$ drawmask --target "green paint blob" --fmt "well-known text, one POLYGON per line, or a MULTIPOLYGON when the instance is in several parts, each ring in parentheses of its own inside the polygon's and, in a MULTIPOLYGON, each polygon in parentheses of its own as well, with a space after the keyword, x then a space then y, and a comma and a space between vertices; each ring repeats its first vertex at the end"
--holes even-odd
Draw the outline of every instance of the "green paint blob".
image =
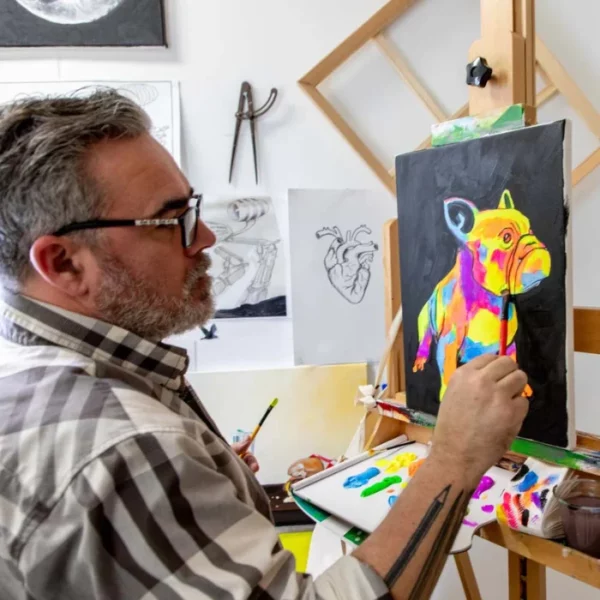
POLYGON ((401 483, 403 479, 399 476, 389 476, 384 478, 380 481, 372 485, 365 489, 361 493, 361 497, 367 497, 374 494, 386 489, 387 488, 392 485, 401 483))

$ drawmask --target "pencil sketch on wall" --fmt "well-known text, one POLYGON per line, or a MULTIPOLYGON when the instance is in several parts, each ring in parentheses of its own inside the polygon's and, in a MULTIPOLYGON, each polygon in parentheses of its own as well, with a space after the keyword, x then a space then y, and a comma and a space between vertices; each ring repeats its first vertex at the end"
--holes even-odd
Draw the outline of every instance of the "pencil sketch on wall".
POLYGON ((378 361, 385 347, 384 288, 382 245, 385 222, 395 217, 397 209, 387 192, 364 190, 291 189, 288 193, 289 205, 291 312, 293 327, 294 361, 298 365, 312 365, 378 361))
POLYGON ((360 234, 372 235, 372 230, 363 224, 352 230, 348 229, 345 238, 339 227, 323 227, 315 233, 317 239, 328 237, 332 238, 323 262, 328 278, 333 288, 346 300, 352 304, 357 304, 363 301, 371 278, 371 267, 375 253, 378 249, 378 245, 371 240, 367 241, 359 239, 360 234))
POLYGON ((217 306, 216 318, 265 317, 286 316, 285 282, 283 260, 280 247, 281 240, 271 201, 267 198, 244 198, 225 202, 207 203, 202 215, 203 220, 216 236, 216 244, 210 251, 212 262, 213 291, 217 306))
POLYGON ((11 101, 33 97, 58 96, 84 97, 100 89, 113 88, 123 95, 135 102, 145 110, 151 121, 151 133, 169 152, 180 166, 181 162, 180 139, 180 118, 179 87, 177 82, 165 81, 144 81, 138 82, 116 81, 82 81, 78 82, 40 82, 0 83, 0 104, 11 101))

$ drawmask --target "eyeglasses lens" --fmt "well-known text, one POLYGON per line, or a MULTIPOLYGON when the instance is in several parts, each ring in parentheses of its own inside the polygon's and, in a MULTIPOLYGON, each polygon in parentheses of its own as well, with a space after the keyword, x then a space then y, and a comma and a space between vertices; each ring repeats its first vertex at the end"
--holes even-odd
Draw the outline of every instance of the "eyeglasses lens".
POLYGON ((185 245, 187 249, 195 242, 197 229, 198 214, 198 210, 194 207, 187 210, 184 216, 184 231, 185 245))

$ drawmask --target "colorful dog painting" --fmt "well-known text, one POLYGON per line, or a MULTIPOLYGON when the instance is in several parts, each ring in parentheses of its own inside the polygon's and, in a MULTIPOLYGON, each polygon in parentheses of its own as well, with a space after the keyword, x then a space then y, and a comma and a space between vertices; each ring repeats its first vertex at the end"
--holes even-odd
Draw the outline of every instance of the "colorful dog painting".
POLYGON ((482 354, 500 354, 500 345, 528 376, 528 412, 518 437, 562 447, 572 447, 576 443, 574 389, 572 254, 570 207, 570 124, 564 120, 398 155, 396 161, 400 295, 403 309, 402 338, 403 377, 397 387, 406 394, 406 404, 411 410, 437 416, 450 378, 456 370, 482 354), (503 306, 507 309, 505 323, 501 324, 503 306))
MULTIPOLYGON (((449 380, 459 365, 485 353, 499 353, 500 317, 504 293, 510 297, 528 292, 550 275, 551 259, 547 246, 534 235, 529 219, 516 208, 511 192, 507 189, 502 193, 497 209, 480 210, 468 199, 453 197, 444 200, 444 214, 447 227, 459 244, 455 265, 439 282, 418 316, 419 345, 413 365, 413 372, 422 371, 430 357, 432 342, 436 341, 435 359, 441 380, 439 399, 443 399, 449 380)), ((513 302, 509 306, 507 354, 517 361, 515 337, 519 319, 513 302)), ((531 397, 532 391, 528 385, 524 394, 531 397)))

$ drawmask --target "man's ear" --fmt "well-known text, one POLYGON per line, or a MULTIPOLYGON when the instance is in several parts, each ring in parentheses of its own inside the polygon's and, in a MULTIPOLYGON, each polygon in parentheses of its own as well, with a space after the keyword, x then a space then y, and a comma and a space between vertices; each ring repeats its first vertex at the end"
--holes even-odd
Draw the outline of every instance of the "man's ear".
POLYGON ((72 297, 78 298, 88 293, 88 283, 85 276, 85 259, 81 246, 67 237, 60 237, 48 235, 39 238, 34 242, 30 250, 30 261, 35 271, 45 282, 72 297))
POLYGON ((449 229, 458 240, 462 243, 466 242, 468 234, 473 228, 476 217, 479 211, 473 203, 468 200, 461 198, 454 197, 444 200, 444 211, 446 223, 449 229))

